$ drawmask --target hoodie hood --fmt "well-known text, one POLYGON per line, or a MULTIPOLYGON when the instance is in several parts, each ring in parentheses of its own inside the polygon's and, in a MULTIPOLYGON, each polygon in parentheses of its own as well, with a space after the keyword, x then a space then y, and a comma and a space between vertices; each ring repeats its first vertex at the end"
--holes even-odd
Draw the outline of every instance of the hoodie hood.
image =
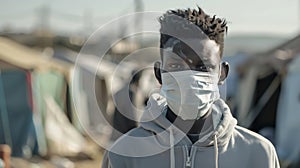
MULTIPOLYGON (((170 146, 170 140, 166 141, 167 137, 170 137, 170 134, 173 134, 171 138, 174 138, 174 145, 192 145, 192 143, 186 135, 186 134, 174 125, 165 117, 167 108, 166 98, 157 93, 150 96, 148 101, 147 106, 141 118, 140 125, 144 129, 152 132, 157 135, 157 139, 163 146, 165 145, 170 146)), ((216 140, 218 146, 222 146, 226 144, 230 138, 238 121, 232 117, 229 107, 226 104, 222 99, 217 99, 212 106, 212 112, 210 116, 213 122, 213 129, 201 137, 194 145, 202 147, 206 147, 214 145, 216 140)))

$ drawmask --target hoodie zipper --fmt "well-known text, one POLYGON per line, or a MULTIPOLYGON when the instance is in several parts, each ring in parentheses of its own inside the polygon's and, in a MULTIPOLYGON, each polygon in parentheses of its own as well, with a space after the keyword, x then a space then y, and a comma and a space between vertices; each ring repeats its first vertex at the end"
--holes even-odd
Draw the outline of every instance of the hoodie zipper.
POLYGON ((187 155, 187 159, 185 163, 186 168, 187 167, 191 167, 191 160, 190 151, 189 151, 187 146, 185 146, 185 148, 187 155))

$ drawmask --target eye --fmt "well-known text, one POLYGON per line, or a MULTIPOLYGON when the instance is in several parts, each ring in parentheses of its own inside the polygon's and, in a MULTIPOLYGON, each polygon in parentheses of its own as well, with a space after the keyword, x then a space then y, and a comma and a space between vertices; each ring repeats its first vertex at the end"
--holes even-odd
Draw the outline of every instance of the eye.
POLYGON ((213 71, 214 67, 215 66, 209 65, 201 65, 203 66, 199 66, 198 69, 200 71, 205 72, 209 72, 213 71))
POLYGON ((168 69, 172 71, 177 70, 181 70, 185 67, 181 64, 179 63, 169 63, 168 65, 168 69))

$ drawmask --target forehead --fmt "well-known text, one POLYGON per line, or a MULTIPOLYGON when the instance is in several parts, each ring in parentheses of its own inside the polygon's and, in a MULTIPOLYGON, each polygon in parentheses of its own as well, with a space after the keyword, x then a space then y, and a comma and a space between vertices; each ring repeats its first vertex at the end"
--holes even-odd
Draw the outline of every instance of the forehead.
POLYGON ((221 61, 220 58, 220 48, 218 44, 214 41, 209 39, 203 39, 201 40, 193 38, 183 39, 180 41, 176 39, 172 38, 166 43, 166 44, 165 48, 162 53, 163 53, 163 60, 173 59, 177 59, 174 57, 179 57, 183 58, 192 62, 207 62, 211 64, 217 64, 221 61))

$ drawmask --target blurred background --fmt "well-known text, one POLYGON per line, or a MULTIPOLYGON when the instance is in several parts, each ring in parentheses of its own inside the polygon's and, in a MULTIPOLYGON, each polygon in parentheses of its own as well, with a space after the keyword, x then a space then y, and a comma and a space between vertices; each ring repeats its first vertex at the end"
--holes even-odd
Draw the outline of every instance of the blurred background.
POLYGON ((0 167, 44 168, 61 167, 66 168, 83 167, 100 167, 104 148, 108 146, 122 134, 138 125, 137 121, 151 92, 160 87, 153 75, 151 64, 159 58, 159 35, 154 33, 134 35, 128 39, 123 36, 147 25, 148 21, 142 14, 133 21, 122 20, 118 23, 117 18, 137 12, 164 12, 169 9, 186 8, 196 8, 197 4, 209 14, 227 19, 229 28, 225 43, 224 61, 230 62, 230 72, 225 84, 221 89, 223 97, 230 106, 233 114, 238 120, 239 125, 246 127, 268 138, 276 148, 282 167, 300 167, 300 121, 300 48, 300 0, 259 0, 248 1, 228 0, 224 1, 210 0, 203 1, 181 0, 125 0, 121 1, 91 0, 74 2, 70 0, 28 0, 24 1, 8 0, 1 2, 0 13, 0 157, 0 167), (108 25, 115 20, 118 24, 102 31, 101 35, 85 43, 100 28, 108 25), (101 55, 96 53, 106 53, 98 66, 101 55), (109 48, 100 48, 105 43, 109 48), (151 47, 156 49, 146 50, 151 47), (128 104, 133 104, 135 108, 128 104))

